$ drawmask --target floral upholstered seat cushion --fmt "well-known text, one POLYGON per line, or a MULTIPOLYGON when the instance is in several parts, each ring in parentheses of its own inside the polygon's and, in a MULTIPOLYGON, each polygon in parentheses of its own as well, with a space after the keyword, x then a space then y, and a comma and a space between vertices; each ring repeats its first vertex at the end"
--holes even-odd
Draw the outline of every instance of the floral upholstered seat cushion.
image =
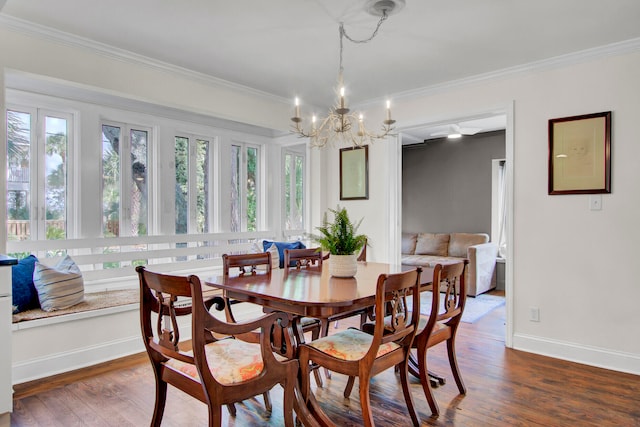
MULTIPOLYGON (((362 359, 371 346, 373 336, 359 330, 353 329, 348 329, 338 333, 312 341, 308 345, 339 359, 352 361, 362 359)), ((379 349, 376 357, 379 357, 401 347, 393 342, 382 344, 379 349)))
MULTIPOLYGON (((429 320, 429 316, 424 315, 420 315, 417 332, 416 333, 418 334, 422 332, 427 325, 427 324, 429 320)), ((436 322, 434 326, 434 330, 431 332, 434 333, 438 331, 438 330, 446 328, 445 327, 445 325, 441 322, 436 322)))
MULTIPOLYGON (((226 339, 205 345, 206 356, 210 371, 215 379, 221 384, 226 385, 238 383, 249 380, 256 377, 261 374, 264 366, 261 353, 260 345, 255 343, 249 343, 236 339, 226 339)), ((189 376, 198 381, 200 381, 196 366, 188 363, 172 359, 167 362, 168 366, 189 376)), ((192 355, 192 351, 186 354, 192 355)))

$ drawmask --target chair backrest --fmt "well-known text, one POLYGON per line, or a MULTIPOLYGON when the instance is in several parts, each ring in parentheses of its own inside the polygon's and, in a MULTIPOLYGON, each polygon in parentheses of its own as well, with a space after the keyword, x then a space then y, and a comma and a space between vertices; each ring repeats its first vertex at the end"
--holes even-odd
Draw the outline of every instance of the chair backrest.
MULTIPOLYGON (((285 367, 277 362, 271 348, 271 336, 274 328, 288 323, 286 314, 276 312, 240 324, 223 322, 209 313, 209 308, 215 304, 217 310, 222 310, 225 304, 223 298, 217 297, 205 303, 199 278, 193 274, 187 277, 162 274, 148 271, 142 266, 137 266, 136 270, 139 276, 141 296, 140 318, 145 347, 152 361, 158 364, 163 363, 168 359, 175 359, 188 364, 195 365, 203 386, 188 387, 185 391, 194 396, 202 396, 200 389, 214 387, 240 387, 243 383, 223 385, 216 380, 209 369, 211 365, 207 360, 205 347, 212 342, 252 334, 258 335, 264 367, 262 374, 255 378, 256 388, 247 387, 242 393, 251 396, 267 391, 274 384, 280 382, 285 374, 285 367), (186 341, 181 343, 178 316, 192 314, 192 321, 188 323, 191 330, 191 346, 186 341), (156 326, 155 331, 151 322, 155 316, 156 326), (183 299, 176 305, 181 296, 192 300, 183 299)), ((232 399, 233 395, 229 394, 232 402, 243 398, 232 399)))
POLYGON ((262 253, 257 253, 233 255, 223 254, 222 258, 223 262, 223 269, 224 275, 229 275, 230 269, 234 268, 238 268, 241 275, 248 273, 255 274, 257 266, 265 266, 266 272, 271 272, 271 252, 264 252, 262 253))
POLYGON ((192 313, 191 303, 188 299, 192 297, 192 292, 189 277, 163 275, 148 271, 140 265, 136 270, 139 276, 140 288, 140 311, 141 327, 145 346, 151 358, 156 362, 162 361, 163 357, 175 359, 191 364, 195 363, 193 356, 183 351, 179 348, 181 334, 177 318, 184 315, 188 315, 192 313), (175 305, 182 296, 187 305, 175 305), (155 330, 152 323, 155 319, 155 330))
POLYGON ((315 267, 322 268, 323 256, 321 248, 308 248, 306 249, 284 249, 284 264, 285 268, 294 267, 299 270, 302 267, 315 267))
POLYGON ((439 283, 439 292, 432 292, 432 304, 428 323, 425 329, 433 330, 432 329, 436 322, 443 322, 447 324, 459 323, 461 317, 463 312, 466 300, 466 294, 465 275, 468 264, 468 260, 465 259, 457 263, 444 265, 438 264, 435 266, 433 274, 433 284, 439 283))
POLYGON ((420 267, 414 270, 400 273, 380 275, 377 282, 375 310, 375 322, 372 345, 366 357, 374 359, 380 345, 390 342, 395 342, 403 346, 410 346, 415 334, 419 320, 419 310, 409 311, 406 299, 411 298, 413 306, 419 306, 420 300, 420 275, 422 271, 420 267))
POLYGON ((367 249, 368 243, 366 239, 365 238, 365 243, 360 252, 357 258, 357 261, 366 262, 367 258, 367 249))

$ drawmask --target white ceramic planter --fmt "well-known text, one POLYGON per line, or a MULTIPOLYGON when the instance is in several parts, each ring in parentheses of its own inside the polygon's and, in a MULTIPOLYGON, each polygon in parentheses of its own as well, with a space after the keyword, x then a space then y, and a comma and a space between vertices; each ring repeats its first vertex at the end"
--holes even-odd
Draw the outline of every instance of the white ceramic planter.
POLYGON ((356 275, 357 269, 357 255, 335 255, 331 254, 329 260, 329 272, 331 276, 336 277, 352 277, 356 275))

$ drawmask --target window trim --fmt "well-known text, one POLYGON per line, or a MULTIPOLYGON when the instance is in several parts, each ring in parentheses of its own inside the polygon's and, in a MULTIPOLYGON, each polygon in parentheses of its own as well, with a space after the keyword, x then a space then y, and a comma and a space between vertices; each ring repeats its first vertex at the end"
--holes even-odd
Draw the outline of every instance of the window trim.
MULTIPOLYGON (((119 229, 127 231, 124 235, 120 233, 118 237, 131 237, 130 231, 132 227, 131 215, 132 203, 129 191, 125 183, 132 183, 132 165, 130 155, 123 156, 123 153, 131 154, 131 130, 147 132, 147 162, 146 166, 147 192, 147 235, 155 234, 157 216, 154 201, 154 179, 153 172, 155 137, 154 128, 150 126, 140 125, 134 123, 101 118, 98 124, 100 140, 100 150, 102 154, 102 130, 104 125, 121 128, 119 148, 120 168, 120 184, 119 229)), ((100 187, 99 211, 104 218, 103 205, 104 183, 102 178, 99 183, 100 187)), ((103 167, 103 158, 100 154, 100 176, 104 176, 103 167)), ((100 234, 104 237, 104 225, 103 218, 100 222, 100 234)))
MULTIPOLYGON (((188 149, 188 192, 189 198, 188 202, 187 229, 187 234, 201 233, 197 229, 197 198, 191 197, 192 194, 197 193, 197 181, 196 168, 191 167, 192 161, 197 161, 196 147, 198 141, 207 141, 209 144, 209 173, 207 174, 209 190, 208 211, 208 216, 209 230, 205 233, 212 233, 217 232, 219 228, 217 219, 219 205, 217 195, 218 167, 217 158, 219 157, 218 150, 218 137, 214 136, 207 136, 190 132, 175 131, 173 138, 174 146, 173 153, 174 169, 173 171, 175 184, 175 142, 176 138, 182 138, 187 139, 188 149)), ((174 210, 174 223, 177 215, 174 210)))
MULTIPOLYGON (((281 226, 284 233, 304 233, 306 225, 307 200, 308 198, 307 191, 307 152, 304 150, 305 146, 301 146, 302 149, 295 149, 291 147, 283 147, 281 152, 282 176, 281 194, 282 204, 282 221, 281 226), (286 185, 286 159, 287 155, 291 155, 293 159, 293 170, 295 170, 296 157, 302 157, 302 169, 301 174, 303 182, 301 211, 299 213, 302 223, 300 228, 287 228, 286 203, 285 191, 286 185)), ((295 173, 290 176, 290 189, 295 190, 295 173)), ((291 211, 295 210, 295 197, 290 197, 290 207, 291 211)))
MULTIPOLYGON (((247 232, 248 219, 247 210, 247 175, 248 164, 247 151, 251 148, 256 149, 257 153, 256 169, 255 174, 258 180, 255 187, 256 195, 256 216, 255 221, 256 231, 265 230, 265 224, 264 204, 263 200, 265 192, 265 176, 263 172, 265 169, 265 150, 262 144, 238 140, 230 140, 229 146, 231 155, 233 152, 233 147, 236 146, 240 148, 240 158, 239 165, 240 169, 239 180, 240 224, 240 228, 239 232, 247 232)), ((229 217, 229 229, 231 229, 231 214, 229 217)), ((236 172, 230 169, 231 174, 236 172)), ((228 208, 231 209, 231 203, 228 208)))
MULTIPOLYGON (((77 145, 78 138, 74 137, 78 131, 78 112, 64 108, 57 108, 47 103, 39 103, 27 100, 29 102, 8 102, 5 108, 4 120, 6 129, 7 116, 9 111, 30 114, 30 147, 29 151, 30 174, 29 178, 30 228, 30 240, 46 240, 46 185, 44 185, 46 178, 46 118, 51 117, 66 120, 67 143, 66 152, 65 219, 66 239, 73 238, 79 235, 79 204, 77 199, 78 189, 78 181, 76 163, 76 157, 79 152, 77 145)), ((5 151, 5 165, 8 160, 8 153, 5 151)), ((8 179, 5 185, 5 192, 7 191, 8 179)), ((8 219, 8 211, 5 223, 8 219)))

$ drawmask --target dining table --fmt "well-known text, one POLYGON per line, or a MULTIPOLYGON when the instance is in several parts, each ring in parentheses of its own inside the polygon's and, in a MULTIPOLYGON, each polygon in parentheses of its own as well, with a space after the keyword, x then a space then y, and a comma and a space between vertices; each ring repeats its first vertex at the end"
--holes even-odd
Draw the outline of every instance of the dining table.
MULTIPOLYGON (((253 303, 262 306, 265 312, 280 311, 288 314, 290 321, 290 333, 285 335, 281 351, 287 358, 297 358, 297 347, 305 341, 299 321, 305 317, 328 319, 337 315, 369 309, 375 304, 376 290, 378 277, 383 274, 393 274, 415 269, 415 266, 372 262, 358 262, 357 272, 354 277, 332 277, 329 269, 330 259, 322 263, 322 267, 273 269, 269 272, 257 270, 247 273, 235 272, 228 275, 223 274, 207 278, 204 285, 221 290, 226 299, 253 303)), ((314 415, 309 406, 297 394, 296 411, 306 425, 314 425, 314 415)), ((422 290, 430 290, 433 273, 433 268, 422 268, 421 280, 422 290)))
MULTIPOLYGON (((222 290, 224 296, 229 299, 257 304, 263 307, 265 312, 280 311, 290 315, 298 341, 290 351, 289 357, 295 357, 295 345, 304 342, 304 337, 298 334, 295 327, 297 321, 303 317, 310 317, 320 319, 327 319, 341 314, 358 311, 372 307, 375 302, 377 278, 382 274, 392 274, 414 269, 417 267, 395 264, 368 262, 358 262, 357 272, 354 277, 345 278, 331 276, 329 269, 330 258, 322 264, 322 268, 297 268, 272 269, 269 273, 256 270, 251 273, 233 273, 210 277, 205 280, 205 285, 222 290)), ((433 268, 422 268, 421 283, 425 289, 430 288, 433 268)))

